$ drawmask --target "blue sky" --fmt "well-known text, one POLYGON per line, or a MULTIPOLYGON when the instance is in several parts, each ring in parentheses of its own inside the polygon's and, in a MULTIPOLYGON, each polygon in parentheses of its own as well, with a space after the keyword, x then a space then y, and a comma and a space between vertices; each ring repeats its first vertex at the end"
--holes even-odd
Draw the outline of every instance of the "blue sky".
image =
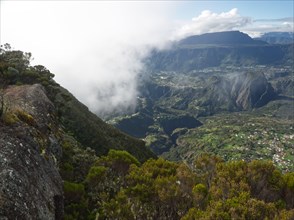
POLYGON ((229 1, 211 1, 185 1, 178 5, 178 7, 175 12, 175 17, 178 19, 188 19, 192 17, 196 16, 202 12, 200 11, 206 10, 210 10, 217 13, 227 11, 233 8, 238 8, 239 12, 242 16, 247 16, 252 17, 256 19, 273 19, 289 17, 293 17, 293 11, 294 5, 293 1, 282 0, 278 1, 271 1, 273 0, 265 1, 248 1, 250 0, 242 1, 238 0, 234 1, 233 0, 229 1))

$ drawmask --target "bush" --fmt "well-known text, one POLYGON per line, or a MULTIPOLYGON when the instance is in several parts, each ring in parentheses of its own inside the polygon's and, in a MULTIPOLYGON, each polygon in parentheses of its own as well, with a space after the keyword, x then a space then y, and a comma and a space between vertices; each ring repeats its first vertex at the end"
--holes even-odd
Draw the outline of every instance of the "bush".
POLYGON ((291 173, 286 173, 283 177, 284 180, 286 184, 286 186, 290 189, 294 190, 294 172, 289 172, 291 173))
POLYGON ((65 180, 71 180, 73 176, 73 173, 74 169, 73 165, 67 162, 63 163, 60 166, 60 170, 59 170, 61 177, 65 180))
POLYGON ((196 184, 198 185, 194 186, 192 192, 195 194, 201 194, 206 195, 208 192, 207 187, 206 189, 205 185, 201 184, 196 184))
POLYGON ((140 165, 140 163, 136 158, 126 151, 122 150, 115 150, 111 149, 108 154, 107 156, 101 157, 102 158, 98 160, 97 164, 112 168, 112 170, 116 171, 118 175, 125 175, 128 171, 131 164, 134 164, 138 166, 140 165))
POLYGON ((66 203, 78 203, 82 200, 84 200, 85 190, 85 189, 83 184, 68 182, 69 181, 64 181, 64 195, 66 199, 66 203))
POLYGON ((90 184, 93 185, 97 184, 105 175, 107 168, 102 166, 94 166, 92 167, 91 167, 85 181, 90 184))
POLYGON ((139 161, 136 158, 126 151, 122 150, 113 150, 111 149, 108 154, 109 159, 117 161, 120 161, 126 163, 130 165, 131 164, 136 164, 138 166, 140 165, 139 161))

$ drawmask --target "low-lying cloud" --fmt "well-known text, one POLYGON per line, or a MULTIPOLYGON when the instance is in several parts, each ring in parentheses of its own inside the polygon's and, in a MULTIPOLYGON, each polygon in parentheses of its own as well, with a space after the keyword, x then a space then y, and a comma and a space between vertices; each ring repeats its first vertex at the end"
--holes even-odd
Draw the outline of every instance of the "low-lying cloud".
POLYGON ((35 59, 34 64, 43 64, 56 75, 55 79, 63 86, 67 88, 94 112, 101 116, 114 111, 122 111, 135 108, 137 93, 137 75, 143 68, 142 60, 153 47, 162 48, 171 34, 169 14, 172 10, 173 5, 159 2, 152 2, 86 1, 59 1, 37 1, 11 2, 5 1, 1 4, 2 8, 1 15, 2 19, 1 44, 7 42, 17 49, 32 52, 35 59))

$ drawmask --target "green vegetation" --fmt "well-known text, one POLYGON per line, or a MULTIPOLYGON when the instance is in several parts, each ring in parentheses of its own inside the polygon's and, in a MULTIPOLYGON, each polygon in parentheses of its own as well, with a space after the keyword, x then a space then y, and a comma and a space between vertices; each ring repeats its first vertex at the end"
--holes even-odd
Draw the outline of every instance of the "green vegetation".
POLYGON ((7 113, 9 108, 9 100, 5 100, 4 94, 4 90, 10 85, 14 85, 31 84, 39 83, 46 87, 58 85, 53 79, 54 75, 43 66, 39 65, 33 66, 30 65, 31 53, 27 53, 17 50, 12 50, 10 44, 6 44, 0 46, 0 116, 5 123, 12 124, 17 121, 17 116, 20 120, 32 125, 34 122, 32 117, 26 113, 20 110, 16 112, 12 113, 7 113))
POLYGON ((140 88, 142 96, 138 100, 137 112, 131 115, 117 117, 109 121, 123 131, 130 134, 145 133, 144 139, 146 143, 156 154, 168 159, 177 161, 184 160, 191 163, 195 155, 203 152, 210 152, 219 155, 227 161, 241 159, 248 161, 255 159, 265 159, 272 160, 280 169, 293 171, 294 158, 293 145, 293 91, 293 71, 291 66, 264 66, 260 65, 252 66, 241 66, 226 65, 201 69, 194 69, 190 71, 157 71, 150 73, 150 79, 140 88), (130 128, 135 125, 139 125, 135 133, 130 128), (203 125, 195 123, 190 122, 200 120, 203 125))
POLYGON ((64 204, 65 208, 65 214, 66 212, 64 219, 68 220, 73 219, 82 219, 83 217, 88 215, 87 207, 88 205, 86 200, 85 199, 85 189, 83 184, 79 184, 66 181, 64 181, 64 188, 63 186, 64 191, 64 195, 66 199, 64 204))
POLYGON ((31 126, 33 126, 35 125, 35 121, 33 117, 28 113, 20 109, 16 109, 10 110, 12 109, 6 109, 8 110, 4 111, 0 117, 1 121, 5 124, 8 125, 12 125, 18 122, 23 122, 31 126))
POLYGON ((54 104, 57 109, 60 122, 62 123, 65 128, 66 132, 70 134, 85 147, 89 147, 95 150, 97 155, 106 155, 110 149, 125 150, 137 157, 141 162, 145 161, 151 157, 156 157, 144 144, 144 142, 123 133, 114 127, 105 123, 93 113, 89 111, 87 107, 80 102, 64 88, 57 86, 51 86, 47 88, 48 96, 54 104))
POLYGON ((18 122, 19 122, 19 120, 17 116, 12 112, 5 112, 5 113, 1 115, 1 120, 4 124, 8 125, 12 125, 18 122))
POLYGON ((4 48, 1 44, 0 53, 0 77, 1 81, 0 82, 2 87, 4 86, 16 84, 18 85, 25 84, 30 84, 39 83, 45 86, 56 85, 55 81, 53 79, 54 75, 47 69, 43 65, 30 66, 31 53, 27 53, 17 50, 12 50, 9 44, 4 45, 4 48))
POLYGON ((15 112, 16 115, 19 120, 22 121, 27 124, 33 126, 36 124, 34 119, 33 116, 26 112, 22 110, 18 109, 15 112))
POLYGON ((202 152, 211 152, 222 157, 226 160, 243 160, 250 161, 254 159, 262 159, 271 160, 281 169, 287 171, 294 171, 294 161, 293 154, 294 139, 293 132, 294 126, 293 122, 281 119, 251 114, 243 112, 244 113, 235 113, 215 115, 207 118, 203 118, 203 123, 204 125, 194 129, 190 129, 187 133, 179 137, 177 141, 178 146, 171 149, 170 152, 164 154, 164 157, 173 160, 179 160, 183 159, 192 162, 194 156, 202 152))
POLYGON ((0 115, 7 124, 14 124, 19 119, 25 123, 33 125, 34 121, 27 113, 21 112, 16 112, 16 116, 9 113, 5 115, 4 114, 9 106, 8 105, 4 98, 4 90, 10 85, 36 84, 37 83, 43 85, 46 91, 46 94, 56 108, 58 115, 58 119, 64 127, 67 133, 73 136, 85 148, 89 147, 95 150, 96 155, 106 155, 110 149, 125 150, 136 156, 140 162, 146 161, 147 159, 156 157, 149 148, 146 147, 143 141, 136 139, 121 132, 112 126, 105 123, 99 118, 95 114, 91 113, 87 107, 81 103, 71 94, 65 89, 60 86, 53 80, 54 74, 52 73, 42 65, 30 66, 31 54, 16 50, 12 50, 9 44, 6 44, 0 47, 0 115))
POLYGON ((289 220, 294 217, 294 205, 293 201, 294 191, 293 185, 294 181, 294 173, 282 174, 270 161, 254 161, 247 163, 243 161, 237 161, 225 162, 218 157, 207 154, 201 154, 194 160, 193 165, 188 166, 184 163, 178 163, 167 161, 162 158, 149 160, 140 165, 135 158, 125 151, 117 151, 111 150, 108 155, 96 159, 82 180, 70 179, 74 182, 65 182, 65 202, 66 220, 73 216, 77 219, 205 219, 282 219, 289 220))

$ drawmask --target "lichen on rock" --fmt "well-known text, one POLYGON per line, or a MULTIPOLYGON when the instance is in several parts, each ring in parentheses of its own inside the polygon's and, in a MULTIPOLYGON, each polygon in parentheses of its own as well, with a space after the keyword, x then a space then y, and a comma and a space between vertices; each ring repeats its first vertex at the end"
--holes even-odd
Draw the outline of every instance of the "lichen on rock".
POLYGON ((62 149, 59 143, 61 133, 55 114, 54 104, 47 98, 44 88, 38 84, 33 85, 11 86, 5 90, 5 99, 9 106, 8 110, 5 114, 14 114, 17 119, 14 124, 7 124, 0 120, 0 215, 1 219, 62 219, 63 213, 63 195, 62 180, 58 171, 57 164, 62 155, 62 149), (46 153, 42 154, 42 150, 46 153))

